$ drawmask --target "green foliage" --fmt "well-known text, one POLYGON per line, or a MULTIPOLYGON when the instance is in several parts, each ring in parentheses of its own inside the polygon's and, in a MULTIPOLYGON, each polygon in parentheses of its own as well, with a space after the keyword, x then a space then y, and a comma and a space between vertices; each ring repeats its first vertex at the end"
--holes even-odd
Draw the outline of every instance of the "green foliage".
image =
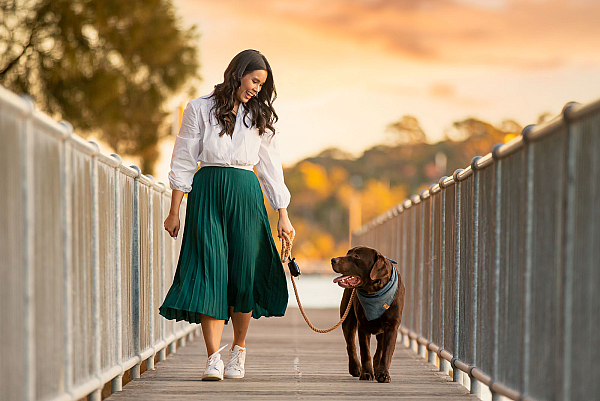
POLYGON ((56 117, 67 120, 82 134, 95 132, 119 153, 142 156, 142 171, 151 174, 158 155, 157 144, 161 136, 168 132, 164 122, 167 113, 161 108, 170 95, 183 88, 190 78, 196 77, 199 66, 197 51, 194 42, 197 37, 194 27, 186 31, 179 28, 180 23, 169 0, 123 1, 117 0, 3 0, 0 4, 0 80, 4 86, 16 92, 27 93, 34 98, 38 107, 56 117))

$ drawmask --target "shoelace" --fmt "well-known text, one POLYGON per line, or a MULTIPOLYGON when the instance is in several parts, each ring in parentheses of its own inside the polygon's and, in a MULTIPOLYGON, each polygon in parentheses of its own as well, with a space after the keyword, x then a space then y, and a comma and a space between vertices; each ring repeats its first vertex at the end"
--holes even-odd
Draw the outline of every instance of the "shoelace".
POLYGON ((228 363, 228 367, 236 370, 241 371, 241 360, 240 360, 245 350, 239 350, 237 351, 232 351, 232 354, 229 362, 228 363))
POLYGON ((220 358, 220 354, 219 354, 222 350, 228 346, 228 344, 226 344, 214 353, 208 358, 207 364, 208 366, 212 365, 217 362, 220 358), (216 357, 218 356, 219 358, 216 357))

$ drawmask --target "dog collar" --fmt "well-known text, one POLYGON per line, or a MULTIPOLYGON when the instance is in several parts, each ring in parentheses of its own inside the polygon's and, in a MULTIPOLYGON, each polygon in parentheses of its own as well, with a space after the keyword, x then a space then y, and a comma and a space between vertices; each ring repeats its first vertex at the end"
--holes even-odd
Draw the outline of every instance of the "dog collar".
POLYGON ((392 265, 392 274, 388 283, 374 294, 369 294, 360 290, 357 290, 356 295, 363 308, 367 320, 374 320, 378 318, 389 308, 395 297, 398 286, 398 274, 394 265, 392 265))

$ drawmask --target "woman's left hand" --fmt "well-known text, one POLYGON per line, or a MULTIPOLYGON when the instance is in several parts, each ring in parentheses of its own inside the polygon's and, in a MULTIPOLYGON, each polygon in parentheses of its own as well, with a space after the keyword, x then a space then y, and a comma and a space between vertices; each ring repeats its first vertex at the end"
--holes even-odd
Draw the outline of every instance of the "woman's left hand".
POLYGON ((277 228, 278 232, 278 236, 281 240, 283 237, 283 233, 285 233, 292 238, 295 236, 295 230, 292 225, 289 219, 286 209, 279 209, 279 218, 277 228))

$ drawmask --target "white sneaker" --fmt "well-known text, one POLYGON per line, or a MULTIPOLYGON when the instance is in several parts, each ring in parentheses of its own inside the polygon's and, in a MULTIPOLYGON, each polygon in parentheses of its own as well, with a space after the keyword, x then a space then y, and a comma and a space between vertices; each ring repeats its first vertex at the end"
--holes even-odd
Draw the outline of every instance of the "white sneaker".
POLYGON ((233 349, 234 350, 230 350, 230 358, 225 368, 224 377, 230 379, 239 379, 243 378, 245 374, 245 370, 244 366, 246 354, 246 348, 239 347, 238 345, 235 345, 233 349))
POLYGON ((202 380, 207 381, 205 380, 214 381, 223 380, 224 363, 221 359, 220 352, 229 344, 226 344, 217 351, 210 356, 207 361, 205 370, 202 376, 202 380))

